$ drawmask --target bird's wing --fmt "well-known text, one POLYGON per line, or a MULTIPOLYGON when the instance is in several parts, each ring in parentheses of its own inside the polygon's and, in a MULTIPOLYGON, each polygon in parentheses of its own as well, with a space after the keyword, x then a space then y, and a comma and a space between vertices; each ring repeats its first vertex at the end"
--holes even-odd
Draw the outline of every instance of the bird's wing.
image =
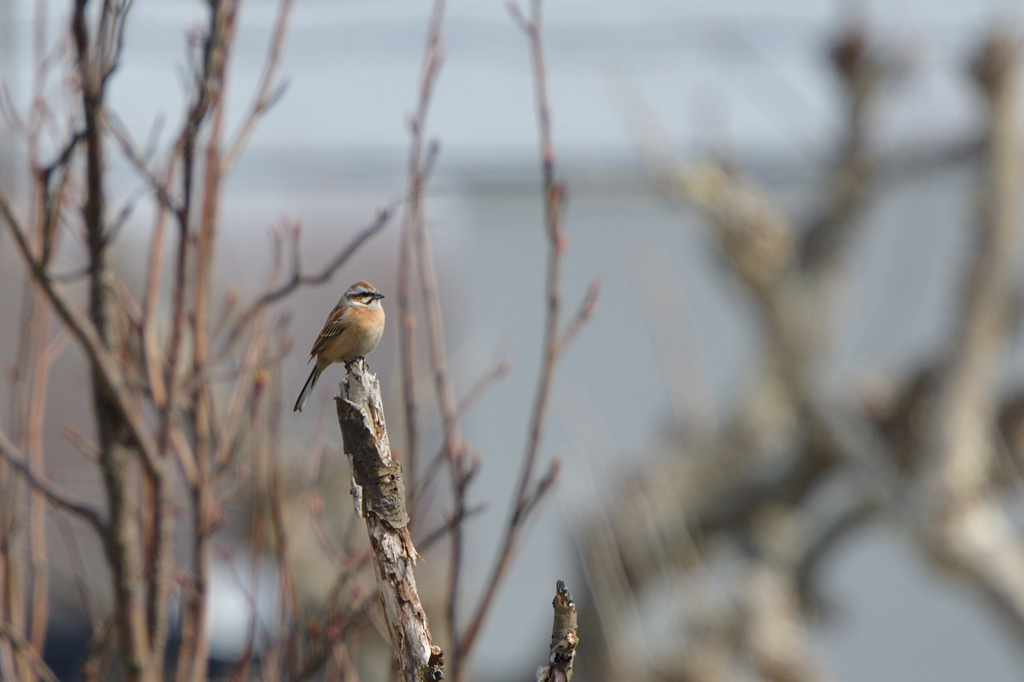
POLYGON ((326 344, 336 337, 343 333, 350 323, 350 318, 346 313, 346 308, 336 307, 331 313, 319 335, 313 345, 311 352, 311 357, 317 355, 325 349, 326 344))

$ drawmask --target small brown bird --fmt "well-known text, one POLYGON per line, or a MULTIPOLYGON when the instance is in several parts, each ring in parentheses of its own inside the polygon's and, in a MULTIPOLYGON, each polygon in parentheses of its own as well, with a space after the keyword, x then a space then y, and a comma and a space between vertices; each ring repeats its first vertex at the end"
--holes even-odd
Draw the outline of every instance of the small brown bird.
POLYGON ((370 353, 380 341, 385 323, 385 314, 380 300, 384 298, 371 284, 360 281, 352 285, 341 298, 328 317, 311 350, 310 361, 316 356, 316 363, 300 394, 293 411, 302 411, 320 374, 331 364, 341 362, 347 364, 370 353))

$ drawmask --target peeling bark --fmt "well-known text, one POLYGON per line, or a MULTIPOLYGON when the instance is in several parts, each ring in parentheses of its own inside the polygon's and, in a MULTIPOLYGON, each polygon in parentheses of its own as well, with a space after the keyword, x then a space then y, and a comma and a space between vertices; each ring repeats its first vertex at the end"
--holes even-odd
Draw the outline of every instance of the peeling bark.
POLYGON ((352 493, 360 503, 359 510, 366 523, 371 545, 379 594, 400 677, 407 682, 423 680, 439 680, 443 678, 443 655, 440 648, 432 645, 426 614, 418 596, 413 569, 417 555, 409 534, 404 481, 401 465, 392 459, 377 378, 366 370, 365 359, 349 364, 347 378, 340 386, 340 396, 336 397, 337 412, 354 483, 352 493))

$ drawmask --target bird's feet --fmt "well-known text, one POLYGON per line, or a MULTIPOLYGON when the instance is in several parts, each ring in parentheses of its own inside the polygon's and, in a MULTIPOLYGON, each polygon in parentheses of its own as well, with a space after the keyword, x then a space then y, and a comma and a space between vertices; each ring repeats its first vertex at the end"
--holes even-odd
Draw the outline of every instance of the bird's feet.
POLYGON ((361 368, 365 371, 367 367, 365 357, 361 356, 349 361, 344 363, 347 371, 352 371, 353 367, 358 366, 361 362, 361 368))

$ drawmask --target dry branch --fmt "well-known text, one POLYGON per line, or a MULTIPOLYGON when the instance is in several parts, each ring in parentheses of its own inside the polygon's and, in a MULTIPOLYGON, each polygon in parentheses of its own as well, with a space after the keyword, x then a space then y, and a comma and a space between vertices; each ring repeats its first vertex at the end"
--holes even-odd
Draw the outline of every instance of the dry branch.
POLYGON ((595 313, 600 287, 599 279, 592 282, 577 313, 564 329, 560 329, 560 315, 562 304, 561 282, 562 260, 569 243, 562 229, 561 216, 566 190, 565 184, 557 179, 547 82, 547 68, 544 54, 542 0, 531 0, 529 17, 525 16, 515 2, 508 2, 510 14, 527 38, 533 70, 544 203, 544 224, 548 247, 545 326, 541 370, 531 415, 526 447, 509 518, 495 564, 465 633, 457 641, 453 659, 454 677, 459 682, 463 664, 479 635, 502 582, 508 570, 525 523, 557 479, 560 462, 552 461, 543 475, 535 481, 535 469, 544 430, 555 372, 559 359, 584 324, 595 313))
MULTIPOLYGON (((100 534, 114 598, 109 635, 97 635, 82 672, 86 679, 99 679, 112 664, 126 680, 149 682, 167 677, 166 641, 179 639, 176 677, 193 681, 207 678, 208 645, 203 632, 213 531, 224 522, 224 503, 232 497, 222 470, 250 434, 265 457, 277 432, 270 383, 286 343, 278 336, 271 350, 261 318, 267 307, 303 286, 325 282, 364 242, 383 229, 402 201, 394 201, 322 269, 308 274, 300 269, 296 249, 292 277, 267 290, 240 314, 228 310, 217 320, 213 313, 213 276, 224 173, 241 151, 255 123, 282 92, 277 75, 292 0, 281 0, 262 81, 234 142, 223 144, 225 86, 236 25, 237 0, 210 0, 206 22, 190 34, 186 115, 162 168, 152 164, 156 133, 144 150, 133 143, 106 102, 106 84, 116 68, 131 0, 111 0, 98 4, 75 0, 53 63, 43 57, 46 40, 45 2, 37 3, 39 72, 27 129, 29 166, 35 183, 25 222, 0 191, 0 222, 9 230, 29 276, 28 315, 24 315, 22 338, 33 336, 46 348, 42 356, 18 359, 17 367, 36 384, 31 392, 15 389, 15 444, 0 434, 0 623, 12 636, 0 636, 0 678, 34 680, 41 676, 27 656, 41 652, 49 613, 44 528, 46 505, 85 518, 100 534), (101 470, 106 509, 94 509, 50 481, 45 475, 42 430, 48 357, 68 336, 83 348, 91 371, 90 391, 84 401, 95 412, 96 444, 83 447, 101 470), (157 211, 146 282, 140 306, 117 273, 108 249, 143 192, 153 198, 157 211), (114 215, 107 171, 111 134, 145 182, 114 215), (80 229, 87 249, 86 267, 67 276, 53 274, 58 235, 80 229), (50 68, 62 68, 59 81, 68 85, 72 109, 67 122, 56 120, 56 108, 42 89, 50 68), (71 132, 53 161, 39 162, 39 137, 47 125, 71 132), (179 568, 174 543, 184 518, 192 521, 191 567, 179 568), (225 395, 216 391, 225 358, 237 350, 240 367, 225 395), (179 458, 191 500, 187 513, 181 514, 174 457, 179 458), (86 278, 87 306, 79 307, 61 280, 86 278), (169 611, 173 576, 181 575, 182 615, 176 624, 169 611), (178 226, 176 253, 166 260, 165 223, 169 219, 178 226), (49 331, 31 320, 49 320, 51 307, 63 329, 49 346, 49 331), (28 523, 20 518, 25 489, 30 495, 28 523), (17 574, 29 559, 31 586, 17 574), (160 308, 163 291, 170 290, 168 311, 160 308), (220 354, 212 353, 214 339, 224 339, 220 354), (248 334, 248 352, 236 342, 248 334), (30 612, 32 637, 25 636, 30 612), (166 274, 164 260, 174 261, 166 274)), ((299 612, 286 586, 270 652, 263 660, 264 671, 298 670, 299 612)), ((280 481, 275 468, 265 488, 282 582, 288 585, 280 481)))
POLYGON ((443 661, 440 648, 432 645, 426 616, 418 596, 413 569, 417 555, 408 531, 404 480, 401 465, 393 459, 389 444, 379 386, 376 376, 368 373, 363 359, 351 364, 336 401, 339 423, 355 486, 353 494, 361 488, 361 511, 366 523, 372 549, 378 589, 399 673, 404 682, 442 679, 443 661))
POLYGON ((59 682, 57 677, 30 643, 7 624, 0 620, 0 640, 8 640, 17 652, 26 656, 33 673, 46 682, 59 682))
POLYGON ((287 32, 289 18, 294 4, 294 0, 281 0, 271 42, 269 46, 261 81, 253 102, 239 130, 221 160, 221 171, 227 172, 241 153, 254 129, 259 118, 263 114, 280 99, 287 87, 287 80, 277 81, 277 74, 282 60, 284 43, 287 32))
POLYGON ((537 682, 568 682, 573 677, 573 665, 579 640, 578 636, 577 613, 575 604, 563 581, 559 579, 556 584, 556 594, 552 603, 554 614, 550 648, 549 665, 538 669, 537 682))
POLYGON ((427 38, 421 67, 416 110, 409 124, 411 135, 408 165, 407 207, 400 240, 398 267, 397 299, 401 321, 400 333, 403 397, 405 414, 406 458, 409 468, 410 480, 415 482, 417 477, 418 435, 415 377, 415 349, 414 334, 416 322, 412 308, 413 246, 424 226, 422 202, 424 189, 432 159, 436 156, 437 144, 426 145, 424 134, 433 89, 442 61, 442 31, 446 5, 445 0, 434 0, 427 32, 427 38))
POLYGON ((371 238, 385 228, 397 209, 401 204, 401 200, 393 200, 379 210, 373 222, 353 237, 349 243, 324 266, 316 273, 303 273, 299 267, 293 268, 288 280, 283 284, 265 293, 242 312, 234 323, 231 331, 227 336, 224 346, 229 347, 237 340, 261 310, 285 298, 302 286, 316 286, 327 283, 342 266, 371 238))
POLYGON ((848 121, 840 159, 831 176, 823 207, 811 222, 801 242, 800 257, 802 266, 810 273, 826 274, 829 267, 834 265, 850 235, 853 219, 869 194, 874 176, 874 158, 869 149, 867 136, 870 106, 887 66, 871 48, 864 26, 854 25, 832 45, 831 58, 846 88, 848 121))
POLYGON ((57 508, 65 511, 85 520, 102 536, 107 531, 107 525, 99 511, 58 488, 46 479, 36 475, 31 469, 24 458, 6 436, 0 431, 0 457, 22 475, 29 484, 32 489, 42 494, 57 508))
MULTIPOLYGON (((818 214, 803 234, 773 198, 747 178, 718 164, 687 165, 672 157, 669 144, 645 144, 651 129, 658 131, 657 123, 645 126, 639 142, 657 187, 705 215, 708 230, 730 272, 744 284, 763 327, 764 361, 735 417, 713 438, 695 438, 692 429, 679 429, 646 474, 623 485, 607 513, 610 535, 600 548, 610 563, 621 565, 621 591, 636 594, 669 571, 692 574, 716 541, 723 538, 747 548, 752 531, 776 510, 786 509, 802 520, 806 501, 824 485, 839 480, 869 509, 891 501, 898 482, 888 448, 867 418, 821 385, 819 370, 831 347, 827 321, 840 309, 836 292, 842 280, 845 253, 857 215, 872 190, 873 165, 866 139, 866 116, 882 67, 860 30, 842 35, 832 56, 847 87, 849 115, 839 163, 835 167, 818 214), (776 456, 785 451, 785 459, 762 467, 766 457, 776 456)), ((825 528, 824 543, 814 543, 800 526, 799 543, 809 542, 806 562, 790 561, 772 569, 785 588, 785 596, 765 580, 747 586, 741 612, 722 604, 706 616, 698 615, 695 631, 733 633, 712 638, 717 660, 744 658, 773 679, 810 679, 819 675, 802 650, 803 623, 797 569, 810 573, 818 559, 847 528, 871 516, 859 511, 836 525, 836 534, 825 528), (746 632, 743 643, 734 635, 746 632)), ((670 655, 666 662, 679 672, 693 667, 670 655)), ((755 568, 764 560, 758 547, 748 561, 755 568)), ((771 538, 783 538, 782 530, 774 529, 771 538)), ((622 624, 610 623, 613 634, 622 624)))
POLYGON ((742 641, 743 653, 764 679, 773 682, 826 682, 829 678, 820 672, 812 660, 810 643, 806 623, 802 616, 794 582, 789 571, 765 562, 753 562, 742 581, 742 588, 745 625, 742 641))
POLYGON ((962 309, 956 343, 946 363, 943 383, 933 414, 933 440, 923 445, 934 449, 933 464, 925 481, 928 495, 921 528, 925 544, 939 563, 967 580, 1004 618, 1018 638, 1024 638, 1024 542, 992 490, 990 478, 997 445, 995 439, 999 406, 997 382, 1012 330, 1013 293, 1021 241, 1021 180, 1024 174, 1021 161, 1017 85, 1020 48, 1016 37, 997 31, 974 65, 974 74, 989 104, 989 133, 986 146, 986 190, 977 239, 977 249, 963 289, 962 309))
POLYGON ((150 468, 157 468, 159 459, 158 450, 147 427, 129 399, 124 387, 126 382, 116 359, 105 345, 96 327, 88 320, 75 311, 62 292, 57 288, 41 263, 33 256, 31 248, 26 240, 25 233, 7 199, 0 194, 0 212, 9 228, 19 252, 37 285, 43 290, 58 316, 79 343, 97 372, 109 388, 116 407, 135 444, 143 456, 144 463, 150 468))

